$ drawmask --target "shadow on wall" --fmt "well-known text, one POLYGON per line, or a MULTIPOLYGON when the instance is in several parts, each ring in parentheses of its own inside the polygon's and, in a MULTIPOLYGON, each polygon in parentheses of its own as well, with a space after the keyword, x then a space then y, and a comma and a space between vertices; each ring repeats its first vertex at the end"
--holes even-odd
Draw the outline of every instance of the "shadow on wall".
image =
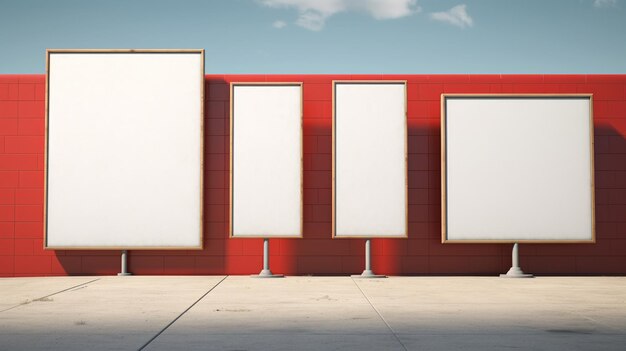
POLYGON ((522 255, 521 262, 527 271, 539 274, 625 274, 624 255, 626 247, 626 140, 621 132, 611 125, 610 121, 599 120, 596 118, 594 122, 594 153, 596 244, 548 244, 522 245, 520 251, 522 255))
MULTIPOLYGON (((441 244, 440 126, 438 111, 432 112, 429 118, 419 119, 408 117, 408 166, 409 228, 408 239, 372 239, 373 268, 378 274, 397 275, 438 274, 496 274, 506 272, 510 266, 510 245, 494 244, 441 244)), ((229 239, 229 230, 229 78, 207 77, 205 93, 204 194, 204 250, 130 251, 129 270, 136 274, 257 274, 262 267, 262 239, 229 239)), ((331 163, 332 133, 329 96, 317 104, 319 111, 306 105, 315 91, 331 90, 330 78, 311 78, 319 81, 304 82, 304 224, 303 239, 270 239, 271 268, 274 272, 292 275, 343 275, 360 273, 364 267, 364 239, 331 239, 331 163)), ((537 274, 625 274, 624 255, 626 245, 626 128, 615 129, 613 125, 617 118, 599 120, 595 120, 596 244, 529 244, 520 246, 521 264, 525 271, 537 274)), ((119 251, 56 251, 57 258, 68 274, 116 274, 119 270, 119 251)), ((238 81, 263 81, 269 76, 255 75, 248 77, 237 77, 238 81)), ((302 80, 302 77, 270 76, 276 81, 302 80)), ((427 108, 434 109, 437 102, 432 100, 427 108)))

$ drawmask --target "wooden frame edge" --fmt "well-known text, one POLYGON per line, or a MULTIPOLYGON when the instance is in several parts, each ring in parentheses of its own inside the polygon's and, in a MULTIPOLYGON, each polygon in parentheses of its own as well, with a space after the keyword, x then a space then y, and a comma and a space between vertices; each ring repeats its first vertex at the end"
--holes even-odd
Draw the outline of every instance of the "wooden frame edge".
POLYGON ((591 242, 595 244, 597 239, 596 238, 596 224, 595 211, 596 207, 595 200, 595 159, 594 152, 595 148, 594 133, 595 129, 594 122, 593 99, 593 95, 591 92, 589 95, 589 112, 590 134, 590 173, 591 179, 590 177, 591 185, 590 183, 591 193, 591 206, 592 204, 591 213, 592 237, 591 242))
POLYGON ((440 110, 440 168, 441 172, 440 176, 441 206, 441 243, 446 243, 447 233, 447 181, 446 183, 447 175, 447 159, 446 136, 447 136, 446 129, 446 101, 445 103, 446 95, 441 93, 440 110))
POLYGON ((44 236, 43 241, 43 250, 140 250, 144 251, 149 250, 204 250, 204 244, 204 148, 205 88, 205 49, 57 49, 46 48, 46 55, 45 90, 44 143, 44 177, 43 232, 44 236), (200 134, 201 132, 200 147, 200 163, 200 232, 199 245, 195 246, 150 247, 142 246, 135 247, 115 246, 83 246, 79 247, 67 246, 50 246, 47 241, 48 237, 48 188, 49 124, 49 97, 50 55, 58 53, 166 53, 177 54, 182 53, 199 54, 201 62, 201 88, 200 93, 201 97, 200 108, 200 134))
POLYGON ((200 125, 200 166, 200 203, 199 201, 200 209, 200 232, 199 234, 200 246, 198 250, 204 250, 204 194, 204 173, 205 161, 204 163, 205 155, 205 125, 204 121, 206 117, 205 94, 205 49, 199 49, 200 51, 201 68, 200 91, 201 98, 200 105, 201 112, 200 125))
POLYGON ((304 101, 303 86, 303 82, 259 82, 242 81, 238 82, 229 82, 229 89, 230 93, 229 102, 229 116, 230 132, 229 139, 230 149, 229 162, 230 166, 229 171, 229 217, 228 221, 229 225, 229 239, 302 239, 304 235, 304 168, 303 170, 304 144, 303 140, 304 136, 303 109, 304 101), (300 88, 300 184, 300 235, 294 235, 275 236, 259 235, 234 235, 233 220, 234 203, 233 200, 233 178, 234 174, 233 170, 234 124, 233 125, 234 117, 234 90, 235 86, 299 86, 300 88))
POLYGON ((229 204, 228 209, 229 213, 229 217, 228 221, 229 225, 229 238, 234 238, 233 213, 233 173, 233 157, 234 159, 233 150, 234 135, 233 130, 234 125, 233 122, 234 88, 234 83, 230 81, 229 88, 229 154, 229 204))
POLYGON ((145 49, 108 49, 98 48, 80 49, 58 48, 49 48, 45 50, 49 53, 200 53, 203 57, 205 49, 162 49, 147 48, 145 49))
POLYGON ((467 93, 441 93, 441 129, 440 133, 441 139, 441 190, 442 194, 441 203, 442 208, 441 219, 442 223, 441 232, 441 242, 444 244, 504 244, 521 243, 528 244, 596 244, 595 197, 595 178, 594 145, 593 93, 467 93), (470 98, 474 97, 519 98, 548 98, 552 97, 557 98, 589 98, 589 106, 590 151, 591 197, 591 239, 587 240, 537 240, 533 239, 529 240, 490 240, 486 239, 476 240, 455 240, 447 239, 447 201, 446 193, 447 189, 446 164, 446 115, 445 102, 448 97, 470 98))
POLYGON ((49 81, 50 49, 46 49, 45 76, 45 89, 44 134, 44 193, 43 216, 43 250, 53 250, 53 248, 47 244, 48 236, 48 185, 48 149, 49 137, 48 128, 49 120, 48 122, 49 114, 49 81))
POLYGON ((408 80, 349 80, 341 79, 331 81, 332 89, 332 117, 332 148, 331 152, 332 156, 332 164, 331 168, 332 174, 331 186, 332 190, 332 200, 331 209, 332 213, 331 226, 331 239, 408 239, 409 233, 409 218, 408 213, 409 209, 408 172, 408 91, 408 80), (405 169, 404 173, 405 179, 405 235, 381 236, 374 234, 367 234, 338 236, 336 230, 336 88, 337 84, 378 84, 382 85, 393 84, 402 84, 404 87, 404 151, 405 169))
POLYGON ((516 243, 521 244, 595 244, 595 241, 589 240, 538 240, 534 239, 516 240, 490 240, 486 239, 476 240, 461 240, 458 239, 454 240, 446 240, 443 244, 512 244, 516 243))
POLYGON ((336 101, 336 86, 337 81, 333 80, 331 83, 331 90, 332 88, 331 97, 331 144, 331 212, 331 239, 337 238, 336 223, 336 101))
POLYGON ((159 251, 192 251, 203 250, 200 246, 181 247, 179 246, 175 247, 161 246, 150 247, 140 246, 135 247, 133 246, 100 246, 96 247, 88 246, 78 246, 74 247, 70 246, 50 246, 45 248, 45 250, 60 250, 75 251, 79 250, 86 251, 116 251, 125 250, 129 251, 133 250, 142 251, 152 251, 150 250, 159 251))

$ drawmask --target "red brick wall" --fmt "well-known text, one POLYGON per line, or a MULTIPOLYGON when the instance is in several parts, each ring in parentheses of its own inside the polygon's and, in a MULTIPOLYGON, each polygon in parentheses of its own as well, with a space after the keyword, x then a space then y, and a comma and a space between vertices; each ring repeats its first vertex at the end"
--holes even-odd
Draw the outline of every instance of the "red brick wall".
MULTIPOLYGON (((206 78, 205 215, 204 251, 130 251, 130 270, 137 274, 249 274, 259 272, 262 262, 262 241, 257 239, 229 239, 227 232, 228 200, 228 141, 229 81, 304 81, 304 192, 305 210, 304 239, 271 240, 271 266, 274 272, 289 274, 338 274, 359 273, 363 268, 364 241, 357 239, 330 239, 331 201, 331 80, 336 79, 402 79, 408 81, 409 154, 409 239, 373 240, 373 266, 377 272, 387 274, 494 274, 506 271, 510 265, 510 245, 440 244, 440 158, 439 99, 442 92, 473 93, 594 93, 597 244, 577 244, 521 245, 521 262, 524 270, 538 274, 626 274, 626 75, 245 75, 210 75, 206 78)), ((0 276, 91 274, 113 274, 119 271, 119 253, 112 251, 46 251, 42 249, 44 113, 44 75, 5 75, 0 77, 0 276)))

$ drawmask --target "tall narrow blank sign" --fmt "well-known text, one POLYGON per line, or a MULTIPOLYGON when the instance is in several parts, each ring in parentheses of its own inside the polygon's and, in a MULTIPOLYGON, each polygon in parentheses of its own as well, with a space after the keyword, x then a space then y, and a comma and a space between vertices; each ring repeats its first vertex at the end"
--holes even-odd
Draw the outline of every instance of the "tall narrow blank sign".
POLYGON ((369 257, 369 238, 405 238, 407 234, 407 154, 406 83, 402 81, 335 81, 334 85, 333 138, 333 213, 332 234, 334 238, 366 238, 366 268, 363 275, 372 276, 369 257))
POLYGON ((300 83, 231 83, 231 200, 230 231, 232 237, 283 238, 302 236, 302 91, 300 83))
POLYGON ((47 66, 45 246, 50 249, 202 249, 202 191, 204 50, 48 50, 47 66))
POLYGON ((302 83, 231 83, 230 128, 230 236, 234 238, 263 238, 263 268, 259 274, 252 277, 267 278, 282 277, 282 275, 271 273, 269 259, 269 238, 302 238, 302 83))
MULTIPOLYGON (((593 162, 593 128, 591 95, 482 95, 444 94, 442 101, 442 241, 460 243, 492 242, 509 243, 591 243, 595 241, 593 162)), ((514 267, 517 260, 517 245, 513 251, 514 267)))
POLYGON ((272 274, 269 262, 269 238, 298 238, 302 236, 302 213, 303 209, 302 182, 302 83, 231 83, 231 121, 230 139, 231 143, 230 184, 230 237, 235 238, 264 238, 263 261, 263 268, 257 278, 279 277, 283 275, 272 274))

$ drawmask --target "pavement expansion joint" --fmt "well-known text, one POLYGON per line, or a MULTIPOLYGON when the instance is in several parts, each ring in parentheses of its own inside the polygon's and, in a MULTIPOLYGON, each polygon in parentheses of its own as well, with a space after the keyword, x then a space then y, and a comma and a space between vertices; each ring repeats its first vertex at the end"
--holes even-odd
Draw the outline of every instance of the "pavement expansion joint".
POLYGON ((155 340, 172 325, 190 310, 205 297, 216 288, 225 280, 229 277, 226 275, 216 284, 212 287, 182 312, 162 329, 155 335, 137 350, 139 351, 143 350, 148 346, 155 340))
POLYGON ((352 278, 352 280, 357 287, 358 289, 369 304, 379 317, 384 323, 397 341, 402 347, 405 351, 409 351, 408 350, 407 348, 393 329, 378 310, 371 302, 367 296, 358 284, 356 280, 357 279, 352 278))
POLYGON ((87 285, 96 281, 100 280, 100 278, 97 278, 90 281, 79 284, 47 295, 42 297, 24 301, 24 302, 18 304, 0 311, 0 313, 11 310, 18 307, 22 306, 27 305, 33 302, 43 302, 52 301, 51 297, 58 294, 69 291, 72 291, 86 287, 87 285))

